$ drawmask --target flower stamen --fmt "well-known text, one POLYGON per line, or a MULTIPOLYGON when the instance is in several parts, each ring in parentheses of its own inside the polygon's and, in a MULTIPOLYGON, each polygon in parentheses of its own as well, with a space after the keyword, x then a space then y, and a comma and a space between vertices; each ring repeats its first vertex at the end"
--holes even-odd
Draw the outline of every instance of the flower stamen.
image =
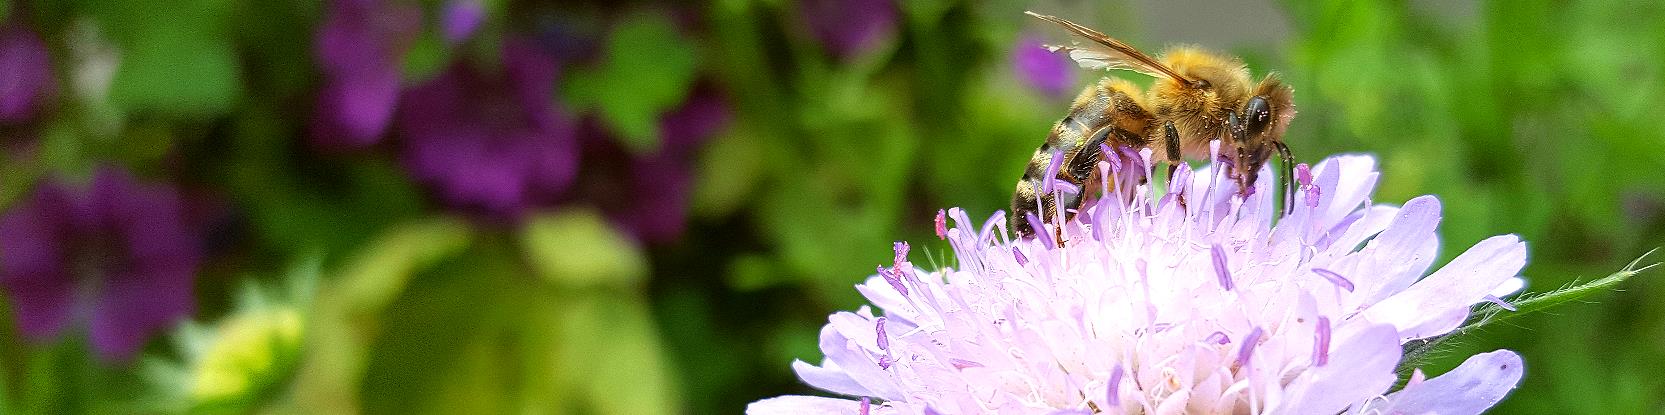
POLYGON ((1239 351, 1236 362, 1236 367, 1241 367, 1247 365, 1255 349, 1264 333, 1263 329, 1259 327, 1255 327, 1245 338, 1243 343, 1239 351))
POLYGON ((1321 268, 1312 268, 1311 271, 1317 274, 1346 291, 1350 292, 1354 291, 1355 286, 1351 281, 1332 271, 1321 268))
POLYGON ((1314 347, 1314 356, 1315 366, 1324 367, 1328 362, 1328 352, 1330 347, 1331 337, 1331 324, 1327 317, 1321 316, 1317 318, 1317 326, 1315 334, 1316 339, 1314 347))
POLYGON ((1234 287, 1230 272, 1228 268, 1226 255, 1222 247, 1218 244, 1213 244, 1211 250, 1213 267, 1219 282, 1226 291, 1232 291, 1234 287))

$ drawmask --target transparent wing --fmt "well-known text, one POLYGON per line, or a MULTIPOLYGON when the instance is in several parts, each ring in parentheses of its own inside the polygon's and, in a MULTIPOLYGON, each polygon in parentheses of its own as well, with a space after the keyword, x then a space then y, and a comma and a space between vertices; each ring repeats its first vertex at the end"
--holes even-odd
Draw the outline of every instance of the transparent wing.
POLYGON ((1076 41, 1068 46, 1047 46, 1052 51, 1067 51, 1072 59, 1084 68, 1105 70, 1116 69, 1130 70, 1158 77, 1167 77, 1186 84, 1192 84, 1196 82, 1179 74, 1157 60, 1129 45, 1090 28, 1055 16, 1043 15, 1032 12, 1024 12, 1029 15, 1061 26, 1076 36, 1092 41, 1092 44, 1083 45, 1076 41))

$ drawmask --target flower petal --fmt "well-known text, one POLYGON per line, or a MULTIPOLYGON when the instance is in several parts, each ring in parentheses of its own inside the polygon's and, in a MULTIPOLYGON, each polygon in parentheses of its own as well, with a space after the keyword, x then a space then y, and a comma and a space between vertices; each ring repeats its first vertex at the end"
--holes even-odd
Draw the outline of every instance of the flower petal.
POLYGON ((876 394, 857 382, 846 373, 839 369, 835 362, 825 361, 822 366, 815 366, 796 359, 792 364, 793 369, 805 384, 823 390, 849 396, 872 396, 876 394))
POLYGON ((1370 307, 1364 314, 1372 321, 1393 324, 1400 329, 1402 339, 1423 338, 1445 333, 1456 327, 1447 324, 1432 326, 1426 324, 1432 321, 1448 320, 1450 315, 1480 301, 1491 292, 1517 274, 1526 262, 1525 244, 1513 235, 1500 235, 1480 242, 1439 270, 1405 290, 1370 307))
POLYGON ((745 414, 750 415, 762 415, 779 414, 786 415, 809 414, 836 414, 841 415, 848 414, 852 415, 860 413, 860 401, 811 396, 791 395, 786 395, 753 402, 746 407, 745 414))
POLYGON ((1409 414, 1436 413, 1443 415, 1462 415, 1479 414, 1495 405, 1517 386, 1524 373, 1523 361, 1519 355, 1509 350, 1499 350, 1472 356, 1458 367, 1445 374, 1405 388, 1386 397, 1385 408, 1361 408, 1361 412, 1372 410, 1381 413, 1404 413, 1409 414))
POLYGON ((1393 385, 1396 379, 1394 371, 1401 355, 1400 343, 1392 326, 1383 324, 1360 326, 1355 324, 1348 334, 1339 334, 1326 365, 1307 369, 1285 389, 1284 402, 1271 413, 1297 414, 1338 413, 1354 403, 1379 395, 1393 385))
POLYGON ((837 329, 835 324, 830 324, 822 329, 820 347, 827 360, 835 364, 854 381, 874 394, 870 396, 891 400, 900 400, 903 396, 899 391, 899 387, 892 376, 874 362, 866 350, 837 329))
POLYGON ((1367 304, 1377 302, 1389 297, 1412 284, 1425 273, 1437 255, 1438 241, 1435 231, 1441 219, 1441 205, 1439 200, 1431 196, 1422 196, 1409 201, 1399 210, 1392 223, 1374 239, 1359 254, 1367 255, 1359 262, 1357 269, 1335 270, 1343 275, 1372 275, 1376 278, 1360 278, 1358 292, 1366 298, 1367 304))

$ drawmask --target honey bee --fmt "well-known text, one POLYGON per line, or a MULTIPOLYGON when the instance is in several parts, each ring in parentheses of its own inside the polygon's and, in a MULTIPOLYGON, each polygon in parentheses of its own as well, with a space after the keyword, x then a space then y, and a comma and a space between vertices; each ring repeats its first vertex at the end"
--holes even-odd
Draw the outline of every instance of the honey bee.
POLYGON ((1091 69, 1127 69, 1157 78, 1148 92, 1128 80, 1106 77, 1083 90, 1073 102, 1067 115, 1053 126, 1045 142, 1035 152, 1017 184, 1011 205, 1010 228, 1026 239, 1036 236, 1029 219, 1032 215, 1047 223, 1058 210, 1069 217, 1087 202, 1104 179, 1096 167, 1106 148, 1151 148, 1153 159, 1168 161, 1170 177, 1174 166, 1186 159, 1208 159, 1210 141, 1221 140, 1220 157, 1229 163, 1229 174, 1245 192, 1251 189, 1261 168, 1275 150, 1282 162, 1285 213, 1293 191, 1290 179, 1293 156, 1281 139, 1295 113, 1291 89, 1272 73, 1254 82, 1241 59, 1188 46, 1169 48, 1157 59, 1102 33, 1058 17, 1025 12, 1032 16, 1061 26, 1069 32, 1092 42, 1083 46, 1048 46, 1054 51, 1065 51, 1081 66, 1091 69), (1055 180, 1075 185, 1077 192, 1045 191, 1047 174, 1056 168, 1055 180))

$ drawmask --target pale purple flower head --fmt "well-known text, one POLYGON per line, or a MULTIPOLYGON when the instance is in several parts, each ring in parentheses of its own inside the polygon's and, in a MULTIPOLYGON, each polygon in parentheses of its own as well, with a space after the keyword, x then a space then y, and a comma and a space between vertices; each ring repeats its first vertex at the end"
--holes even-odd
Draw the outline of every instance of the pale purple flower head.
POLYGON ((313 142, 326 149, 355 149, 371 145, 379 141, 392 119, 399 95, 401 82, 401 61, 404 53, 421 28, 421 10, 416 5, 392 0, 332 0, 327 4, 327 18, 318 29, 314 40, 315 58, 323 77, 323 86, 318 92, 311 126, 313 142))
POLYGON ((1067 57, 1049 51, 1036 37, 1024 37, 1017 44, 1011 56, 1011 64, 1018 77, 1029 87, 1043 94, 1054 98, 1063 97, 1075 91, 1076 73, 1075 64, 1067 57))
POLYGON ((104 361, 125 362, 153 335, 170 328, 193 310, 192 283, 201 252, 199 239, 187 226, 180 196, 172 187, 141 184, 124 171, 113 168, 99 169, 87 190, 76 189, 55 180, 44 182, 0 219, 0 285, 4 285, 20 330, 26 337, 36 341, 52 340, 68 327, 87 329, 92 347, 104 361))
POLYGON ((571 183, 578 169, 577 125, 551 99, 558 71, 555 59, 523 38, 506 39, 501 52, 502 68, 490 73, 460 62, 447 72, 405 93, 397 123, 403 142, 403 162, 412 177, 429 187, 439 201, 457 209, 498 219, 516 219, 529 208, 553 202, 571 183))
POLYGON ((853 57, 867 50, 883 39, 894 35, 897 26, 898 12, 896 3, 892 0, 805 0, 798 2, 800 13, 813 37, 832 55, 841 59, 853 57))
MULTIPOLYGON (((1398 206, 1372 204, 1368 198, 1379 176, 1371 156, 1330 157, 1312 168, 1312 181, 1300 190, 1323 189, 1313 203, 1298 203, 1290 215, 1274 222, 1273 180, 1262 179, 1246 198, 1222 168, 1180 169, 1175 192, 1156 197, 1149 186, 1125 179, 1069 222, 1044 224, 1038 235, 1062 234, 1062 244, 1048 237, 1008 240, 1000 213, 979 227, 957 208, 948 214, 956 224, 946 235, 958 260, 956 266, 931 273, 908 264, 906 244, 898 243, 896 263, 856 287, 875 307, 833 314, 821 333, 822 364, 793 363, 805 383, 849 399, 785 395, 752 403, 748 414, 858 413, 862 398, 872 398, 871 414, 1090 413, 1202 414, 1479 413, 1502 399, 1524 375, 1520 357, 1507 349, 1479 354, 1449 373, 1392 392, 1405 343, 1450 333, 1468 318, 1471 306, 1521 288, 1517 274, 1526 261, 1525 244, 1512 234, 1484 240, 1430 274, 1438 245, 1439 200, 1427 195, 1398 206)), ((1141 166, 1121 167, 1120 172, 1150 170, 1148 149, 1141 166)))
POLYGON ((32 117, 45 99, 49 97, 54 89, 50 58, 46 46, 34 32, 15 22, 0 28, 0 124, 9 124, 23 121, 32 117))

